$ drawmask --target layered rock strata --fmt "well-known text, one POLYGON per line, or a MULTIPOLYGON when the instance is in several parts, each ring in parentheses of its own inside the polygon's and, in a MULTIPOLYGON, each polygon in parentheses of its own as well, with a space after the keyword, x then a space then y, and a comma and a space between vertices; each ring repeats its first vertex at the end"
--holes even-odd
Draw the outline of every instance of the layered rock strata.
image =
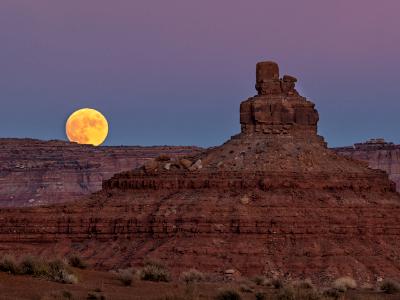
POLYGON ((299 95, 295 90, 293 76, 280 78, 278 66, 272 62, 264 62, 257 65, 257 96, 248 99, 240 107, 242 131, 224 144, 189 157, 174 159, 162 156, 134 170, 120 173, 103 182, 103 189, 86 200, 63 205, 24 209, 1 209, 0 214, 0 235, 2 252, 12 249, 17 253, 35 252, 47 255, 78 252, 99 268, 114 268, 140 265, 148 258, 163 260, 175 274, 193 267, 216 276, 231 272, 248 276, 263 274, 271 277, 296 278, 310 278, 321 284, 339 276, 349 275, 364 282, 374 281, 379 277, 400 277, 400 196, 384 171, 370 169, 363 163, 339 156, 327 148, 323 138, 317 135, 318 113, 312 103, 299 95))
POLYGON ((6 207, 21 206, 29 206, 72 201, 101 189, 102 181, 110 178, 113 174, 138 167, 147 161, 155 158, 160 155, 179 156, 190 154, 200 150, 196 147, 169 147, 165 146, 153 147, 124 146, 118 147, 96 147, 60 141, 44 141, 28 139, 0 139, 0 206, 6 207))
POLYGON ((387 142, 381 138, 376 139, 371 139, 363 143, 357 143, 352 146, 333 148, 336 153, 343 156, 368 163, 369 167, 375 169, 380 169, 385 171, 389 174, 389 178, 396 183, 396 190, 400 193, 400 145, 396 145, 391 142, 387 142))

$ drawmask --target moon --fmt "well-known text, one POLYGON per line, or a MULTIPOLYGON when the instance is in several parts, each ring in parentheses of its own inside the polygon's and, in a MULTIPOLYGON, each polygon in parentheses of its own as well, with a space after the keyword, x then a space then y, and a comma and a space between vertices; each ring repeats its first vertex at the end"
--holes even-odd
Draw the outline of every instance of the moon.
POLYGON ((76 111, 70 115, 66 123, 66 134, 70 142, 76 142, 80 144, 90 144, 96 146, 101 145, 105 140, 108 134, 108 123, 106 117, 98 111, 94 109, 88 108, 83 108, 76 111))

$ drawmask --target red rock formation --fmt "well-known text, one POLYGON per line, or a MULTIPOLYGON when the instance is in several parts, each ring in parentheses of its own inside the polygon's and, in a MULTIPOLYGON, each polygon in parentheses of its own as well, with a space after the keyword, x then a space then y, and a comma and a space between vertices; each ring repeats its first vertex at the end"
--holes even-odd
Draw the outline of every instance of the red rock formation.
POLYGON ((60 141, 43 141, 28 139, 0 139, 0 206, 29 206, 52 203, 56 203, 76 200, 83 196, 100 190, 102 181, 110 178, 113 174, 141 166, 144 162, 161 154, 176 156, 186 155, 200 150, 200 148, 192 147, 169 147, 165 146, 153 147, 124 146, 118 147, 96 147, 60 141))
POLYGON ((391 180, 396 183, 396 190, 400 193, 400 146, 390 142, 385 142, 385 139, 378 138, 380 139, 373 139, 369 140, 364 143, 357 143, 353 145, 355 146, 334 148, 333 149, 337 154, 357 160, 367 162, 370 168, 383 170, 387 172, 391 180))
POLYGON ((44 254, 78 252, 99 268, 109 268, 140 265, 147 257, 164 260, 175 274, 192 267, 216 274, 223 274, 227 268, 248 276, 264 273, 268 275, 297 278, 311 277, 315 282, 323 282, 342 275, 349 275, 359 280, 373 281, 378 277, 400 277, 400 195, 395 192, 394 185, 383 171, 370 169, 363 163, 339 156, 327 148, 323 138, 317 135, 316 128, 318 114, 312 103, 295 93, 293 77, 280 80, 277 64, 269 62, 257 65, 257 89, 260 94, 247 100, 241 106, 242 132, 222 145, 183 159, 158 158, 135 170, 117 174, 103 183, 103 190, 87 200, 70 204, 26 209, 0 209, 0 236, 2 253, 12 248, 16 253, 39 252, 44 254))

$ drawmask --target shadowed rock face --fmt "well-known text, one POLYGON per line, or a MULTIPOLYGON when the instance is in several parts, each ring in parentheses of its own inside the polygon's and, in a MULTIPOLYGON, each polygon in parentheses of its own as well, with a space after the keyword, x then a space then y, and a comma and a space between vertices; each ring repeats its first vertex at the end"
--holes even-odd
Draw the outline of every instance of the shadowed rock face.
POLYGON ((60 141, 44 141, 29 139, 0 139, 0 206, 6 207, 39 205, 72 201, 101 189, 102 181, 110 178, 113 174, 139 167, 149 159, 153 159, 161 154, 173 156, 180 156, 190 154, 200 150, 196 147, 169 147, 165 146, 153 147, 126 146, 120 147, 96 147, 60 141))
POLYGON ((103 182, 103 189, 86 200, 63 205, 24 209, 4 209, 0 211, 0 235, 2 251, 13 249, 16 253, 35 252, 45 254, 78 252, 100 269, 141 265, 146 258, 155 258, 165 261, 174 274, 193 267, 205 272, 217 275, 228 269, 247 276, 264 273, 270 276, 301 278, 309 277, 320 283, 342 275, 349 275, 363 281, 374 281, 379 276, 398 278, 400 266, 400 219, 400 197, 384 171, 369 169, 364 163, 341 157, 327 148, 323 138, 317 135, 318 114, 313 103, 294 92, 294 79, 291 83, 290 94, 284 87, 285 78, 279 79, 278 65, 268 62, 257 65, 257 80, 262 79, 257 96, 247 99, 241 106, 241 132, 222 145, 184 158, 171 159, 162 156, 134 170, 120 173, 103 182))

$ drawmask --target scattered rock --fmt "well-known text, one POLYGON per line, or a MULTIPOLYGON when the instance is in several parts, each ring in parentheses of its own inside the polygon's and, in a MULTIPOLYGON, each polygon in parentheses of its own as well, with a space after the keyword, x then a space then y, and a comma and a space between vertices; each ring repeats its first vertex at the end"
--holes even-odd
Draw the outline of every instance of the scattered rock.
POLYGON ((183 159, 179 159, 181 160, 179 161, 182 166, 187 169, 189 169, 192 165, 192 161, 188 160, 189 159, 181 158, 183 159))
POLYGON ((191 171, 199 170, 203 168, 202 162, 201 159, 197 160, 189 169, 191 171))

